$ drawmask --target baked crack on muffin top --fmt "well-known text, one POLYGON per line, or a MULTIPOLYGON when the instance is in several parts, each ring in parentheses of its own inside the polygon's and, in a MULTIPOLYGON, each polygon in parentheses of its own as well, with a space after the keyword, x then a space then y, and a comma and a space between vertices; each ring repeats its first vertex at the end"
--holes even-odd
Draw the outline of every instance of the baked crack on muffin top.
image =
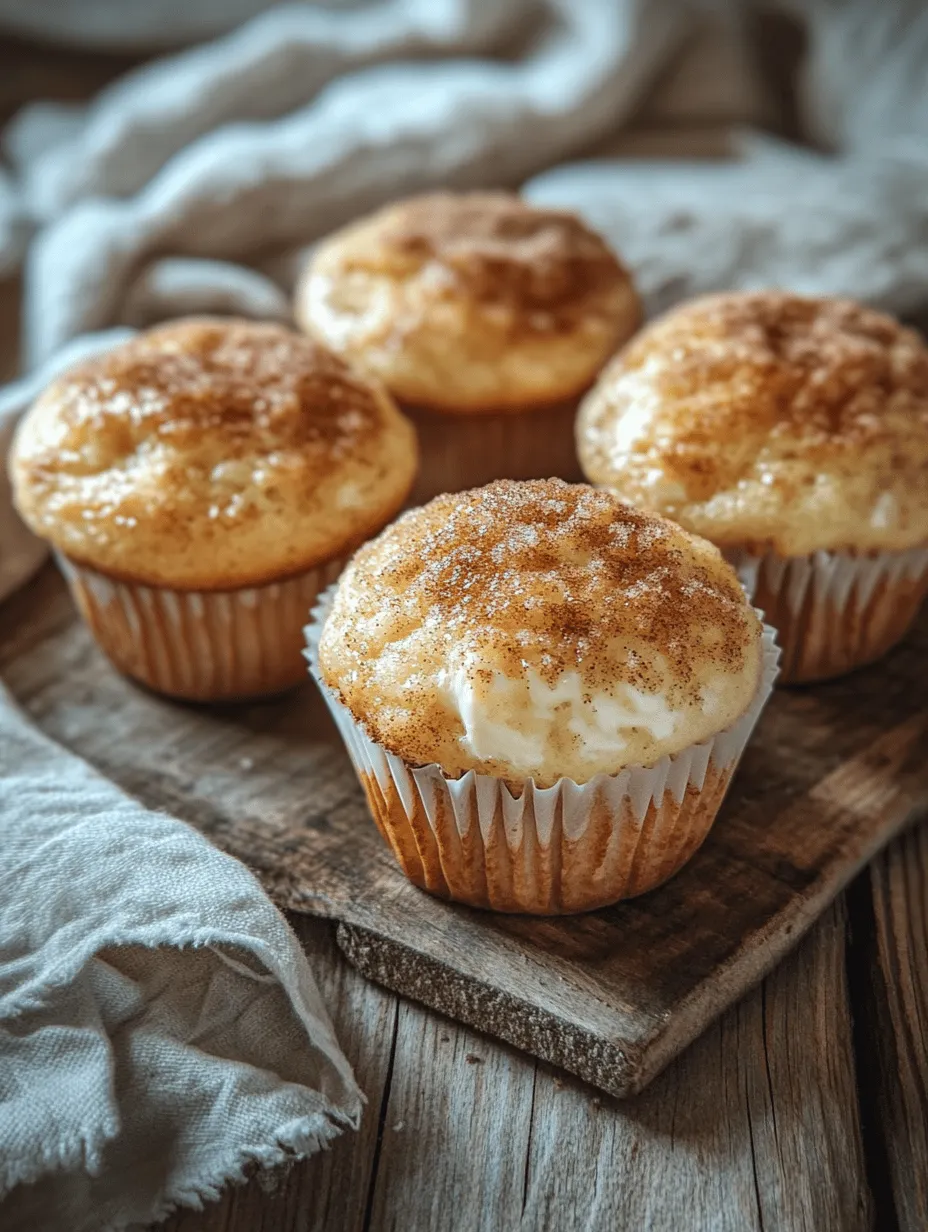
POLYGON ((588 478, 723 545, 799 557, 819 549, 858 552, 900 550, 928 543, 928 350, 917 334, 889 317, 848 300, 803 297, 783 291, 712 295, 681 305, 647 327, 613 360, 582 404, 577 426, 578 450, 588 478))
POLYGON ((409 403, 451 412, 514 410, 574 397, 588 386, 607 357, 640 323, 639 303, 628 273, 603 239, 570 213, 533 207, 511 193, 436 193, 399 202, 338 232, 318 247, 297 291, 296 313, 304 329, 381 377, 396 396, 409 403))
POLYGON ((397 512, 411 486, 416 464, 415 433, 384 390, 322 346, 278 325, 197 317, 148 331, 107 353, 76 366, 52 383, 28 412, 17 433, 11 464, 17 506, 31 528, 76 560, 124 579, 189 589, 232 589, 295 573, 353 547, 397 512))
POLYGON ((578 782, 631 765, 648 764, 724 730, 748 708, 760 680, 761 628, 733 572, 712 545, 593 488, 552 481, 501 481, 461 494, 440 497, 406 514, 356 554, 343 576, 320 641, 322 677, 372 737, 411 764, 437 763, 452 777, 473 769, 517 781, 528 777, 545 786, 566 775, 578 782))

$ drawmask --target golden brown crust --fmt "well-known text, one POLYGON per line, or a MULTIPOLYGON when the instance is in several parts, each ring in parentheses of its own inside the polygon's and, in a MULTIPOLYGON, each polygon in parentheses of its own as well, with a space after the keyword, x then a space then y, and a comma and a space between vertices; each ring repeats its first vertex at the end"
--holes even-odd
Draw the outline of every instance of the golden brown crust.
POLYGON ((192 318, 151 330, 104 355, 84 363, 54 382, 27 413, 18 431, 10 463, 17 506, 31 528, 74 559, 124 580, 183 589, 231 589, 294 574, 351 548, 378 529, 400 508, 413 481, 416 459, 415 433, 384 391, 320 345, 276 325, 192 318))
POLYGON ((457 196, 447 193, 411 199, 390 209, 382 219, 379 252, 386 268, 394 268, 408 276, 435 261, 453 273, 460 286, 477 302, 510 305, 522 329, 532 332, 542 329, 557 332, 573 328, 589 296, 612 288, 621 267, 609 247, 573 214, 529 206, 517 196, 504 193, 476 193, 457 196), (547 314, 543 326, 532 321, 535 313, 547 314))
POLYGON ((816 550, 900 550, 928 540, 928 351, 918 336, 889 317, 848 300, 810 298, 774 291, 710 296, 682 305, 648 327, 611 363, 584 402, 578 421, 578 448, 587 477, 646 507, 670 517, 719 544, 800 556, 816 550))
POLYGON ((590 384, 604 361, 638 326, 641 311, 629 275, 603 240, 572 214, 533 207, 509 193, 439 194, 402 201, 336 234, 317 248, 297 292, 296 314, 304 329, 381 377, 396 396, 409 403, 447 412, 518 410, 575 396, 590 384))
POLYGON ((357 553, 343 576, 319 646, 322 676, 374 739, 414 765, 436 762, 452 776, 472 768, 507 778, 552 782, 565 775, 580 781, 633 764, 647 764, 720 731, 744 712, 754 695, 760 672, 760 627, 732 570, 711 545, 592 488, 553 480, 519 483, 505 480, 463 494, 441 497, 405 515, 357 553))

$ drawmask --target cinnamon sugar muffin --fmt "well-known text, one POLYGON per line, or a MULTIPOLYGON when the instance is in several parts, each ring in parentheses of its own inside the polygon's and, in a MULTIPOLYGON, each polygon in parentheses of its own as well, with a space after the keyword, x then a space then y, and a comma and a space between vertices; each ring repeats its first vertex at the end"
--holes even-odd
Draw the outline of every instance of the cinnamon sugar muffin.
POLYGON ((382 527, 403 504, 413 480, 416 460, 415 433, 383 390, 318 344, 276 325, 191 318, 154 329, 65 373, 39 397, 19 426, 9 462, 16 504, 26 523, 56 548, 78 604, 103 649, 124 672, 165 693, 204 700, 273 692, 302 678, 301 630, 311 603, 359 543, 382 527))
POLYGON ((784 649, 783 679, 801 681, 836 675, 879 657, 905 634, 928 587, 928 351, 918 336, 889 317, 847 300, 808 298, 774 291, 710 296, 682 305, 648 327, 610 364, 582 406, 577 425, 580 458, 588 478, 642 507, 669 517, 720 546, 737 567, 757 603, 778 630, 784 649))
POLYGON ((580 477, 572 435, 577 400, 618 345, 628 338, 640 321, 640 304, 629 275, 605 242, 572 214, 533 207, 510 193, 431 194, 400 202, 342 230, 317 248, 297 289, 295 311, 302 328, 382 380, 416 422, 423 460, 414 500, 502 477, 580 477))
POLYGON ((671 875, 696 851, 709 829, 775 673, 775 653, 731 568, 711 544, 590 487, 553 481, 499 482, 464 494, 442 496, 405 515, 355 555, 334 593, 326 596, 308 633, 310 661, 348 745, 377 823, 409 877, 434 893, 493 909, 550 913, 590 909, 650 889, 671 875))

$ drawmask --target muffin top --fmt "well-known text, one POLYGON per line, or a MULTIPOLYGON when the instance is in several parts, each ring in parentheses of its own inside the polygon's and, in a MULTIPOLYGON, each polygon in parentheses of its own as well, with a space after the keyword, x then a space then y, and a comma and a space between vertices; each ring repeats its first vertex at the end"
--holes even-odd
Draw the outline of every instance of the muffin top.
POLYGON ((156 328, 65 373, 40 396, 19 425, 12 452, 11 473, 17 507, 30 528, 75 560, 125 580, 183 589, 233 589, 283 577, 350 549, 384 524, 404 502, 417 467, 414 431, 385 392, 321 346, 280 326, 242 321, 189 319, 156 328))
POLYGON ((772 291, 702 297, 670 312, 641 332, 613 361, 583 403, 577 424, 578 448, 585 473, 593 481, 722 545, 797 557, 818 550, 861 552, 904 549, 928 542, 928 350, 916 334, 889 317, 847 300, 805 297, 772 291))
POLYGON ((761 672, 761 627, 733 572, 713 545, 592 487, 552 481, 501 481, 468 492, 442 496, 404 516, 359 550, 341 579, 319 643, 322 678, 372 738, 411 764, 438 763, 451 778, 472 769, 515 782, 530 777, 545 787, 565 776, 579 782, 632 765, 648 764, 722 731, 744 713, 755 695, 761 672))
POLYGON ((446 413, 515 411, 579 396, 615 349, 629 337, 640 321, 639 301, 629 276, 607 244, 574 214, 533 207, 511 193, 431 194, 397 203, 335 234, 316 249, 297 291, 296 316, 305 330, 348 358, 362 363, 404 402, 446 413))

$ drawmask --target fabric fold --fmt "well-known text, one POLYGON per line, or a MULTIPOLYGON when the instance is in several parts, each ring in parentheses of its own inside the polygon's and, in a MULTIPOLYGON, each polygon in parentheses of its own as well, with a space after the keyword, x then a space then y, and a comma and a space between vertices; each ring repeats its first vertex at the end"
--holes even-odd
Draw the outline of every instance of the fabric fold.
POLYGON ((360 1119, 361 1098, 299 943, 250 872, 181 821, 148 810, 31 727, 7 695, 0 692, 0 1186, 4 1229, 111 1229, 158 1219, 179 1203, 198 1205, 244 1174, 250 1162, 269 1167, 311 1153, 360 1119))

